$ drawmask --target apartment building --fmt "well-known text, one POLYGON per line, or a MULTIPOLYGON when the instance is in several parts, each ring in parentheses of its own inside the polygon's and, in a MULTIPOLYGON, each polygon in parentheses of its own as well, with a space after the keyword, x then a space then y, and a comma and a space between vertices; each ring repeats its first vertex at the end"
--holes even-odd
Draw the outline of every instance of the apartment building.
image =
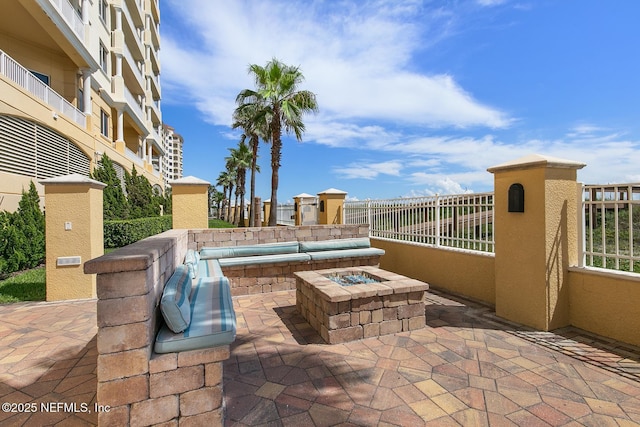
POLYGON ((160 110, 159 13, 158 0, 12 0, 3 2, 0 17, 0 210, 15 211, 23 188, 27 189, 30 181, 35 181, 42 196, 44 191, 37 181, 46 178, 74 173, 89 175, 104 155, 108 155, 121 173, 134 167, 155 186, 164 188, 164 180, 161 172, 163 163, 162 119, 160 110))
POLYGON ((165 186, 169 180, 175 180, 183 177, 183 149, 184 139, 180 134, 176 133, 174 128, 165 124, 163 125, 164 147, 165 154, 162 158, 163 161, 161 169, 165 180, 165 186))

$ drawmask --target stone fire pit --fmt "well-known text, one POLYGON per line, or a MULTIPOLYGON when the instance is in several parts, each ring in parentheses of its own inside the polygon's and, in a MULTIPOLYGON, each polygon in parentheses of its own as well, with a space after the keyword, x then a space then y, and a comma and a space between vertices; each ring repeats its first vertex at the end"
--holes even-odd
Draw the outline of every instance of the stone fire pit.
POLYGON ((359 267, 340 268, 312 271, 296 272, 296 307, 302 315, 327 343, 332 344, 423 328, 426 323, 424 294, 428 287, 426 283, 374 267, 363 266, 359 267), (346 282, 344 286, 337 282, 346 282))

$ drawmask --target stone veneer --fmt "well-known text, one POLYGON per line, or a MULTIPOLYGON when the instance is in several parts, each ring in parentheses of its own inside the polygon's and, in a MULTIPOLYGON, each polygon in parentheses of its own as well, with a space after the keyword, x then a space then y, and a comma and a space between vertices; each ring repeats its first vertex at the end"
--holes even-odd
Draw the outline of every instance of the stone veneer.
POLYGON ((424 295, 429 286, 423 282, 370 266, 353 268, 337 268, 315 271, 296 272, 296 305, 299 312, 327 343, 332 344, 423 328, 426 323, 424 295), (342 286, 328 278, 329 275, 360 274, 364 273, 380 282, 346 286, 342 286))
MULTIPOLYGON (((183 263, 187 248, 199 249, 205 246, 229 246, 297 240, 318 240, 367 236, 368 226, 336 225, 322 226, 185 230, 171 230, 135 243, 84 263, 85 274, 96 274, 97 312, 98 333, 97 338, 97 402, 110 407, 110 412, 101 412, 98 416, 99 425, 222 425, 224 421, 223 362, 231 356, 229 346, 166 354, 154 354, 153 348, 156 335, 162 321, 159 309, 159 303, 165 284, 177 266, 183 263)), ((256 282, 253 286, 240 281, 241 271, 231 279, 238 289, 246 293, 280 289, 278 283, 290 283, 287 278, 292 269, 268 270, 274 266, 263 266, 255 274, 272 274, 269 283, 256 282)), ((235 271, 227 270, 231 276, 235 271)))

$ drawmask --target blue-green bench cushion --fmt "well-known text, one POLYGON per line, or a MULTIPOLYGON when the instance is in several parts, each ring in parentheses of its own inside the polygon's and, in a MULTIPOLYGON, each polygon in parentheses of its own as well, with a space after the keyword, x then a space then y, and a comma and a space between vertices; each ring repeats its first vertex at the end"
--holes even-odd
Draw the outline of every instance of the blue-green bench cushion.
POLYGON ((378 256, 384 255, 385 251, 381 249, 368 247, 370 248, 351 249, 333 250, 329 250, 313 252, 309 252, 308 255, 310 255, 312 261, 317 260, 337 259, 355 257, 378 256))
POLYGON ((224 276, 224 275, 221 269, 219 261, 216 259, 200 259, 198 266, 198 277, 220 277, 224 276))
POLYGON ((236 257, 283 254, 298 253, 299 246, 297 241, 291 242, 282 242, 252 245, 203 248, 200 251, 200 255, 201 259, 216 259, 236 257))
POLYGON ((179 332, 183 331, 189 327, 191 316, 191 310, 189 296, 191 292, 192 284, 191 273, 186 265, 179 265, 174 272, 165 286, 163 292, 160 303, 160 308, 166 324, 173 332, 179 332))
POLYGON ((221 267, 226 267, 248 265, 254 265, 275 263, 298 262, 305 262, 310 260, 311 258, 309 254, 301 253, 292 253, 288 254, 279 254, 255 256, 245 256, 229 258, 222 258, 218 260, 221 267))
POLYGON ((299 243, 300 248, 300 252, 332 251, 335 250, 349 249, 370 248, 370 238, 363 238, 333 239, 332 240, 316 241, 304 241, 299 243))
POLYGON ((198 272, 200 257, 199 252, 192 249, 188 249, 186 254, 184 263, 188 267, 191 274, 192 279, 194 279, 198 276, 198 272))
POLYGON ((226 277, 217 277, 213 278, 201 278, 197 280, 190 295, 192 316, 190 326, 181 333, 174 333, 163 324, 156 338, 154 349, 156 353, 164 353, 185 351, 231 344, 236 338, 236 318, 233 306, 229 282, 226 277))

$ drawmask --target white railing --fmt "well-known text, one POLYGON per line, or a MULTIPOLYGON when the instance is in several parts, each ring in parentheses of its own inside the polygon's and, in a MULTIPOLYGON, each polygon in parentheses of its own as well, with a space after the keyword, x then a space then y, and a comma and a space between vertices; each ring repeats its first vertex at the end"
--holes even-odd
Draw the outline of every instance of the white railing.
POLYGON ((295 209, 294 204, 278 204, 277 207, 277 224, 282 225, 295 225, 295 209))
POLYGON ((580 222, 584 228, 582 243, 582 255, 580 261, 582 266, 599 267, 640 273, 640 250, 635 252, 635 247, 640 248, 640 184, 628 184, 584 185, 582 189, 583 208, 582 213, 584 219, 580 222))
POLYGON ((136 164, 140 166, 144 166, 144 162, 142 158, 141 158, 134 152, 127 147, 125 147, 125 153, 128 158, 136 164))
POLYGON ((393 199, 345 202, 345 224, 369 224, 370 236, 436 246, 442 246, 489 252, 494 252, 493 227, 493 193, 478 193, 472 194, 393 199))
POLYGON ((124 95, 128 105, 141 122, 145 124, 145 116, 143 112, 142 101, 137 97, 139 96, 134 96, 126 86, 124 86, 124 95))
POLYGON ((84 28, 84 24, 82 18, 78 13, 71 3, 67 0, 50 0, 51 3, 57 10, 70 27, 78 37, 83 43, 85 39, 84 28))
POLYGON ((84 129, 86 126, 86 117, 84 113, 79 110, 37 77, 4 52, 0 50, 0 73, 54 109, 68 117, 84 129))

